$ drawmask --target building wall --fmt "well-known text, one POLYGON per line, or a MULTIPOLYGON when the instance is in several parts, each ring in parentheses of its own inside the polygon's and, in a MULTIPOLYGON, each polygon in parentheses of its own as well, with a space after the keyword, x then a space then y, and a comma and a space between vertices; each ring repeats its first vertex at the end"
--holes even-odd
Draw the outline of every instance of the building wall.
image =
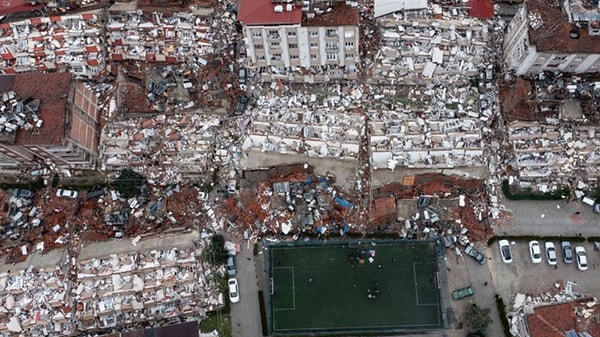
POLYGON ((600 54, 580 53, 542 52, 537 51, 536 47, 530 43, 528 36, 529 28, 529 21, 527 17, 527 10, 525 6, 522 6, 510 22, 505 36, 504 49, 504 56, 506 65, 510 68, 514 70, 517 75, 536 74, 545 71, 560 71, 574 73, 588 73, 600 71, 600 54))
POLYGON ((245 26, 244 35, 248 58, 251 59, 251 67, 260 67, 271 66, 283 68, 292 67, 302 67, 307 68, 315 66, 346 66, 348 71, 353 71, 358 62, 359 48, 359 34, 358 27, 352 26, 322 27, 304 27, 296 25, 288 26, 245 26))
POLYGON ((90 154, 97 155, 98 151, 98 145, 100 134, 100 127, 99 123, 100 115, 100 111, 98 107, 98 100, 96 94, 92 91, 82 82, 77 82, 75 86, 73 110, 71 121, 71 128, 69 134, 70 138, 90 154))

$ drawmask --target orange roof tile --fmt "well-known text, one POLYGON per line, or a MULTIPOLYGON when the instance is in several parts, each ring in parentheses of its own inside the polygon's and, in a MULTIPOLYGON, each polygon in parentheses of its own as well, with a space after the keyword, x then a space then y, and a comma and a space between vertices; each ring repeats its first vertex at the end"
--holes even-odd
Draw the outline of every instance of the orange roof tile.
POLYGON ((238 13, 238 18, 241 23, 245 25, 264 25, 287 24, 300 24, 302 17, 302 12, 301 7, 295 6, 292 4, 292 11, 286 11, 286 4, 283 4, 283 11, 279 12, 274 11, 275 6, 271 0, 241 0, 240 3, 238 13))

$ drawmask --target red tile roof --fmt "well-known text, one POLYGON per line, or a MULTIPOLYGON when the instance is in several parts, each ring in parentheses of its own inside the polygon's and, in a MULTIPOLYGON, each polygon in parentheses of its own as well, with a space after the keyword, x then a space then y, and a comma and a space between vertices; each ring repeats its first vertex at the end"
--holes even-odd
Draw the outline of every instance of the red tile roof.
POLYGON ((302 12, 301 7, 293 6, 292 11, 286 11, 286 4, 282 4, 283 8, 283 12, 274 12, 275 4, 270 0, 241 0, 238 12, 238 20, 244 25, 265 25, 288 24, 300 24, 302 17, 302 12))
POLYGON ((6 15, 4 14, 14 13, 27 12, 41 9, 45 7, 44 3, 33 5, 30 4, 24 0, 12 0, 9 6, 0 6, 0 15, 6 15))
POLYGON ((478 18, 483 19, 489 19, 493 18, 494 14, 494 0, 469 0, 469 16, 478 18))
POLYGON ((529 28, 529 39, 531 44, 536 46, 536 49, 541 52, 580 53, 587 54, 600 53, 600 36, 590 36, 588 32, 588 27, 584 25, 582 28, 578 29, 574 25, 570 23, 567 16, 562 9, 562 5, 559 7, 553 7, 545 0, 528 0, 526 3, 528 13, 538 13, 542 22, 542 26, 536 30, 529 28), (570 30, 577 30, 580 38, 576 39, 569 38, 570 30))
POLYGON ((39 130, 39 134, 35 135, 28 131, 20 129, 16 132, 15 145, 61 145, 61 140, 65 135, 66 108, 67 98, 71 86, 72 78, 72 73, 50 73, 44 74, 32 73, 30 74, 7 75, 14 76, 14 82, 12 88, 17 94, 20 99, 25 99, 29 97, 36 99, 40 99, 40 106, 39 113, 40 117, 43 121, 43 125, 39 130))
POLYGON ((574 307, 585 307, 585 301, 580 302, 575 301, 567 303, 536 308, 533 314, 527 316, 528 327, 530 332, 531 337, 564 337, 566 331, 573 330, 580 332, 585 330, 593 336, 600 336, 600 324, 596 322, 594 315, 587 319, 577 316, 574 312, 574 307))

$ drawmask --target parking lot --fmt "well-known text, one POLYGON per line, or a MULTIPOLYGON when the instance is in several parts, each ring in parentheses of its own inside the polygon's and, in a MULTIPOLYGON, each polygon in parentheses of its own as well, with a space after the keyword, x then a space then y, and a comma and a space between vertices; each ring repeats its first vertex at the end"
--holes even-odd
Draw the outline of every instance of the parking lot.
POLYGON ((502 296, 507 304, 512 303, 515 294, 519 292, 535 296, 553 287, 557 281, 565 282, 570 281, 577 284, 573 291, 589 294, 598 294, 600 290, 600 285, 597 281, 598 265, 600 261, 600 252, 594 250, 591 242, 571 242, 573 249, 577 246, 583 246, 586 251, 588 263, 588 270, 584 271, 578 270, 576 260, 569 264, 563 263, 560 242, 553 242, 557 250, 558 263, 554 266, 549 265, 545 256, 544 241, 539 240, 542 250, 542 263, 533 264, 529 252, 528 241, 510 241, 513 260, 512 263, 503 263, 500 254, 499 246, 496 242, 487 249, 487 255, 492 258, 488 261, 496 292, 502 296))

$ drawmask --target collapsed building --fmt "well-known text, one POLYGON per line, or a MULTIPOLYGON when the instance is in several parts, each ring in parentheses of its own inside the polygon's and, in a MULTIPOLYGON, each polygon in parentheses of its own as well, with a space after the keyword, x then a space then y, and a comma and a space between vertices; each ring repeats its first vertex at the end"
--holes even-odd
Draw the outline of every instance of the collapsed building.
POLYGON ((71 71, 76 78, 89 79, 97 78, 105 68, 106 62, 103 51, 105 43, 104 30, 101 10, 92 10, 85 13, 41 17, 0 23, 0 73, 5 74, 12 74, 36 71, 40 72, 51 71, 71 71))

